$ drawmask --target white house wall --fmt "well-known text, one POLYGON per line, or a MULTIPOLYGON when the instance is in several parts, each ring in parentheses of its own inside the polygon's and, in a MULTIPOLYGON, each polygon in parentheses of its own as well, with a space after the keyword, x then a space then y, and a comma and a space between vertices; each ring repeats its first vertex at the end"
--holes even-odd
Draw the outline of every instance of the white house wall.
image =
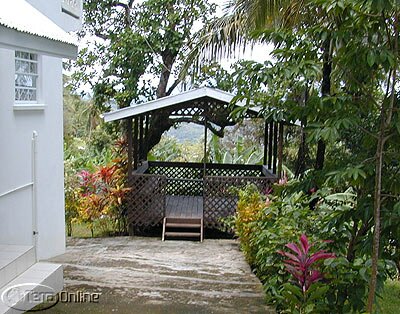
MULTIPOLYGON (((81 25, 81 19, 78 19, 66 13, 62 12, 61 8, 62 0, 25 0, 48 17, 54 22, 66 31, 74 31, 80 29, 81 25)), ((82 9, 82 0, 75 0, 82 9)))
MULTIPOLYGON (((63 136, 62 77, 62 66, 61 59, 52 57, 41 56, 41 94, 39 103, 44 104, 44 108, 40 110, 15 110, 14 105, 14 50, 0 49, 0 146, 1 150, 0 159, 0 194, 28 183, 32 181, 31 152, 31 140, 33 131, 38 132, 37 145, 37 221, 39 234, 38 239, 38 259, 45 259, 63 253, 65 248, 64 201, 63 174, 63 136)), ((29 187, 19 191, 0 198, 0 243, 32 245, 32 189, 29 187)))
MULTIPOLYGON (((42 46, 50 44, 42 42, 44 39, 32 35, 24 43, 35 53, 39 55, 39 89, 38 103, 34 110, 16 106, 14 99, 15 62, 14 58, 15 52, 9 41, 0 42, 0 244, 32 245, 34 243, 32 233, 34 189, 29 184, 32 180, 32 135, 35 130, 38 135, 37 139, 36 194, 37 213, 36 217, 38 234, 37 239, 37 258, 44 259, 62 254, 65 250, 64 195, 63 150, 63 112, 62 89, 62 59, 56 54, 50 54, 42 46), (10 194, 2 196, 6 192, 25 185, 26 187, 10 194), (46 51, 44 56, 40 51, 46 51)), ((25 0, 66 31, 78 30, 81 26, 81 19, 73 17, 62 12, 62 2, 73 3, 66 0, 25 0)), ((77 0, 81 9, 82 0, 77 0)), ((63 56, 71 56, 66 52, 63 56)), ((14 44, 18 47, 26 46, 14 44)), ((59 44, 55 41, 51 44, 59 44)))
MULTIPOLYGON (((0 243, 5 244, 33 245, 32 228, 33 188, 29 186, 5 196, 1 194, 32 182, 32 132, 37 131, 37 166, 36 179, 37 229, 39 233, 37 237, 37 255, 40 260, 62 254, 65 250, 64 195, 63 140, 62 58, 41 55, 41 39, 33 36, 26 42, 35 54, 39 52, 40 70, 39 101, 36 110, 28 110, 15 106, 14 96, 14 79, 15 65, 13 48, 0 44, 0 243)), ((67 0, 25 0, 66 31, 78 30, 81 26, 81 18, 76 18, 61 11, 62 2, 67 0)), ((83 1, 77 0, 81 9, 83 1)))

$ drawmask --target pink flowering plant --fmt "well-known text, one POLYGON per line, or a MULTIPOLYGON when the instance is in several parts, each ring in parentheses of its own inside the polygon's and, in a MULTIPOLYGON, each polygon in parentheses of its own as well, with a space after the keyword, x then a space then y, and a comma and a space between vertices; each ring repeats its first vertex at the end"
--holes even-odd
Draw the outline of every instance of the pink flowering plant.
POLYGON ((78 173, 78 177, 79 179, 81 192, 82 196, 88 196, 97 192, 97 180, 95 174, 90 172, 86 170, 83 170, 78 173))
POLYGON ((284 263, 286 270, 293 276, 293 283, 288 283, 283 285, 283 294, 290 306, 292 313, 309 313, 317 311, 323 311, 324 303, 322 301, 329 287, 321 283, 324 278, 321 268, 321 261, 328 259, 336 258, 335 254, 322 250, 312 253, 311 249, 315 244, 310 243, 306 235, 302 234, 298 244, 294 243, 289 243, 285 246, 291 251, 278 251, 279 254, 285 257, 284 263))

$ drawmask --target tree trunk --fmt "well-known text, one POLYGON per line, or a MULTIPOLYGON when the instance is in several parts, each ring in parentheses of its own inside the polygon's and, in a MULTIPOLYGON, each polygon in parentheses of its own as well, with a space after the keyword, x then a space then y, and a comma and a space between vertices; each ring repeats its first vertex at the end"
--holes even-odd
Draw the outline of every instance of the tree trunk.
POLYGON ((390 101, 387 107, 385 105, 385 100, 382 102, 380 116, 380 125, 376 149, 375 174, 374 203, 374 230, 373 241, 372 266, 367 305, 367 311, 372 314, 376 292, 380 243, 380 227, 382 195, 382 174, 384 151, 385 143, 387 139, 386 134, 387 129, 390 127, 396 95, 397 70, 398 64, 397 60, 399 48, 398 41, 399 37, 398 20, 398 12, 395 13, 393 24, 394 33, 392 49, 396 57, 391 73, 391 82, 392 84, 390 96, 390 101))
POLYGON ((315 166, 315 170, 322 170, 324 165, 325 156, 326 146, 325 142, 323 140, 319 140, 317 145, 317 149, 315 166))
MULTIPOLYGON (((295 177, 301 177, 304 173, 306 169, 306 161, 308 154, 308 148, 306 140, 306 135, 305 128, 307 124, 307 121, 305 117, 301 122, 300 139, 300 143, 297 154, 297 158, 295 166, 295 177)), ((309 95, 309 90, 308 86, 307 86, 303 96, 300 102, 304 108, 306 106, 308 101, 309 95)))
POLYGON ((161 52, 162 60, 163 64, 162 65, 162 69, 160 77, 160 80, 158 85, 156 94, 157 98, 161 98, 167 96, 167 87, 171 73, 172 67, 174 63, 176 56, 172 54, 173 53, 168 50, 161 52))
POLYGON ((147 154, 153 147, 159 143, 164 132, 168 131, 173 125, 173 121, 169 118, 170 114, 170 112, 169 111, 165 112, 164 111, 152 115, 150 120, 149 131, 148 135, 146 148, 147 152, 145 152, 147 156, 147 154))
MULTIPOLYGON (((148 137, 146 139, 146 145, 144 155, 147 156, 148 152, 156 145, 159 143, 164 132, 168 131, 173 125, 173 121, 169 119, 171 112, 167 111, 160 111, 152 115, 150 120, 148 137)), ((167 50, 161 53, 162 59, 163 65, 162 63, 163 68, 160 76, 160 80, 157 89, 156 95, 157 99, 167 96, 167 87, 170 77, 172 68, 175 61, 176 55, 167 50)))
POLYGON ((369 313, 372 313, 374 300, 375 300, 375 294, 377 282, 378 266, 379 255, 380 241, 380 222, 381 200, 382 178, 383 155, 384 147, 384 133, 385 129, 384 116, 384 107, 382 104, 381 115, 381 124, 376 150, 375 175, 374 202, 374 226, 373 243, 372 262, 372 266, 370 283, 369 287, 368 304, 367 309, 369 313))
POLYGON ((70 237, 72 236, 72 224, 69 220, 66 224, 67 226, 67 236, 70 237))
POLYGON ((306 133, 304 129, 304 126, 301 126, 301 131, 300 142, 301 140, 297 154, 297 158, 295 166, 295 177, 301 177, 304 173, 306 169, 307 148, 306 137, 306 133))
MULTIPOLYGON (((329 96, 331 93, 331 81, 332 65, 330 47, 330 38, 328 37, 323 44, 323 75, 322 79, 321 90, 322 98, 329 96)), ((323 169, 325 157, 326 146, 323 140, 321 138, 318 142, 317 149, 315 167, 316 170, 320 170, 323 169)))

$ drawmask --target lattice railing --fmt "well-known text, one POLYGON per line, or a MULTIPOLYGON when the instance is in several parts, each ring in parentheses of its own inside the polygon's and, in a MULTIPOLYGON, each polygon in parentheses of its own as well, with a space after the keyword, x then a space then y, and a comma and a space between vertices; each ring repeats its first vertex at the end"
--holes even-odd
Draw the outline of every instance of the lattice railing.
POLYGON ((180 179, 168 178, 167 181, 166 193, 167 195, 171 195, 196 196, 202 196, 203 194, 203 180, 201 179, 180 179))
POLYGON ((211 169, 206 169, 206 176, 218 176, 239 177, 243 176, 252 177, 259 177, 263 174, 261 173, 260 168, 254 169, 245 168, 241 169, 235 168, 228 169, 230 168, 209 168, 211 169))
POLYGON ((254 177, 237 177, 215 176, 207 176, 204 180, 204 206, 203 215, 205 227, 216 229, 223 227, 223 223, 221 222, 221 218, 225 218, 235 214, 237 207, 238 198, 234 188, 243 188, 250 183, 256 185, 261 192, 266 191, 272 184, 275 180, 270 178, 254 177))
POLYGON ((186 165, 186 167, 184 163, 157 163, 149 162, 149 166, 147 172, 147 173, 152 174, 163 175, 168 178, 181 179, 202 179, 203 170, 201 164, 194 164, 191 166, 186 165), (196 166, 200 165, 200 167, 196 166))
POLYGON ((135 174, 129 183, 132 188, 129 194, 129 198, 127 215, 129 224, 138 227, 148 227, 158 225, 164 216, 166 195, 203 196, 204 204, 204 225, 208 228, 222 228, 221 219, 235 214, 238 200, 237 195, 231 187, 243 188, 250 183, 254 184, 262 191, 266 191, 271 184, 276 180, 274 176, 266 178, 263 173, 263 167, 252 165, 235 165, 207 164, 205 177, 203 179, 204 165, 200 163, 183 163, 149 162, 145 174, 135 174))
POLYGON ((165 213, 166 189, 166 177, 160 175, 138 174, 134 174, 130 180, 129 185, 131 189, 128 195, 127 212, 128 225, 136 227, 146 227, 155 226, 161 223, 165 213))
MULTIPOLYGON (((199 196, 203 195, 203 186, 204 164, 198 163, 163 162, 149 162, 149 166, 146 172, 152 174, 167 176, 167 182, 166 195, 176 195, 199 196)), ((253 165, 240 165, 218 164, 207 164, 205 172, 206 176, 247 177, 262 177, 263 175, 261 166, 253 165)))
POLYGON ((203 184, 202 180, 203 174, 203 169, 196 165, 181 163, 161 163, 159 164, 149 163, 149 167, 147 173, 166 176, 167 180, 166 193, 168 195, 176 195, 199 196, 203 195, 203 184))

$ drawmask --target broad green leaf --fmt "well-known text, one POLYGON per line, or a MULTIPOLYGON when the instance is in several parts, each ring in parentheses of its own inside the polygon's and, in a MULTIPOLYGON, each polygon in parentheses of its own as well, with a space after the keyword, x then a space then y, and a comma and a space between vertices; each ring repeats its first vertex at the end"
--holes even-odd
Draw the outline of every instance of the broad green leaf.
POLYGON ((375 61, 375 55, 372 50, 369 50, 367 54, 367 62, 370 67, 372 67, 374 65, 375 61))
POLYGON ((314 313, 315 311, 315 304, 307 304, 302 313, 314 313))
POLYGON ((399 117, 395 125, 398 132, 400 135, 400 119, 399 117))
POLYGON ((367 269, 366 267, 362 267, 359 271, 360 276, 367 282, 369 281, 369 276, 367 274, 367 269))
POLYGON ((295 295, 288 291, 284 290, 283 292, 282 290, 282 295, 283 295, 285 299, 293 304, 300 304, 300 301, 295 295))
POLYGON ((315 291, 311 291, 313 292, 309 295, 308 301, 311 301, 319 299, 325 296, 325 295, 329 289, 329 286, 325 285, 326 286, 321 286, 317 287, 315 291))
POLYGON ((300 298, 300 299, 303 298, 303 295, 300 287, 294 285, 289 283, 283 285, 284 289, 290 292, 300 298))
POLYGON ((399 216, 400 214, 400 202, 398 202, 394 205, 393 209, 399 216))

